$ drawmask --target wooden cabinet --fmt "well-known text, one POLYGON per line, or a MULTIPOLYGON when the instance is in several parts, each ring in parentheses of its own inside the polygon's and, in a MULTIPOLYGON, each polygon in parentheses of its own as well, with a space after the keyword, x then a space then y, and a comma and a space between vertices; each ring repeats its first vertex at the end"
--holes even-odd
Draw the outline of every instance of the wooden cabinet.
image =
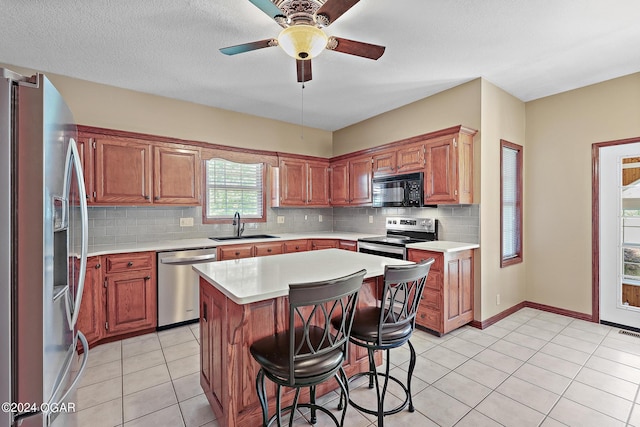
POLYGON ((98 204, 133 204, 140 205, 151 204, 152 187, 151 176, 151 144, 140 141, 102 138, 94 139, 95 147, 94 157, 95 161, 95 178, 94 182, 95 188, 94 202, 98 204))
POLYGON ((397 151, 397 173, 406 173, 422 171, 425 167, 425 147, 423 143, 417 143, 399 147, 397 151))
POLYGON ((154 147, 154 166, 153 171, 154 183, 153 187, 154 203, 165 204, 196 205, 200 204, 201 196, 200 186, 201 178, 201 163, 199 150, 182 147, 164 145, 154 147))
POLYGON ((308 242, 305 238, 304 240, 295 240, 285 241, 283 244, 284 253, 303 252, 308 250, 308 242))
POLYGON ((395 149, 389 149, 376 153, 374 153, 372 157, 372 170, 373 176, 391 175, 396 173, 397 158, 397 154, 395 149))
POLYGON ((331 205, 336 206, 343 206, 366 205, 371 203, 372 199, 372 190, 371 186, 372 172, 372 166, 373 158, 368 155, 337 161, 331 164, 331 205))
POLYGON ((281 254, 283 253, 283 242, 266 242, 264 243, 258 243, 254 245, 254 256, 258 257, 265 256, 281 254))
POLYGON ((293 158, 286 158, 280 158, 278 174, 277 178, 279 182, 278 188, 279 196, 274 199, 276 207, 296 206, 315 207, 329 207, 329 164, 327 160, 316 160, 293 158))
POLYGON ((333 248, 338 248, 339 244, 339 241, 334 239, 312 239, 311 242, 311 250, 319 250, 333 248))
POLYGON ((411 261, 418 262, 433 257, 435 261, 430 270, 421 301, 416 321, 420 325, 442 334, 447 333, 468 323, 473 320, 473 295, 474 291, 473 272, 473 250, 468 250, 444 253, 409 249, 407 258, 411 261))
POLYGON ((424 204, 441 204, 445 203, 468 204, 473 202, 473 136, 463 132, 457 134, 438 138, 425 142, 425 148, 426 168, 424 193, 424 204))
POLYGON ((155 252, 143 252, 139 253, 110 255, 105 256, 105 309, 106 313, 105 332, 107 336, 117 335, 155 328, 157 323, 157 291, 155 273, 155 252))
POLYGON ((103 299, 102 295, 103 291, 103 270, 100 256, 87 258, 87 267, 84 288, 79 315, 77 322, 77 330, 82 332, 85 336, 90 346, 99 341, 103 337, 104 324, 103 299))
POLYGON ((233 259, 240 259, 254 256, 253 255, 254 244, 238 244, 236 245, 219 246, 217 249, 217 261, 223 261, 233 259))
POLYGON ((201 200, 201 185, 202 177, 200 148, 186 145, 162 143, 131 137, 104 135, 98 133, 79 131, 78 146, 82 152, 85 183, 89 203, 99 205, 199 205, 201 200))

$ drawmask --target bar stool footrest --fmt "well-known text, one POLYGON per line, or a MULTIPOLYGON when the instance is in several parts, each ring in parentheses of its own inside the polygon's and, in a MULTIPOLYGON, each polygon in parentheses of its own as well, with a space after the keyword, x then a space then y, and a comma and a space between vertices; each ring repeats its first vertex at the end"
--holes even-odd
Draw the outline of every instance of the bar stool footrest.
MULTIPOLYGON (((383 415, 385 416, 395 414, 403 410, 408 406, 410 397, 409 392, 407 388, 400 380, 393 376, 389 375, 389 380, 393 381, 397 384, 404 390, 405 394, 405 400, 400 404, 394 408, 384 411, 383 415)), ((349 404, 360 411, 372 415, 378 415, 378 411, 362 407, 349 398, 349 404)), ((372 372, 361 372, 356 374, 355 374, 349 378, 349 382, 357 378, 364 376, 370 377, 372 374, 372 372)), ((385 374, 381 372, 376 372, 377 375, 385 379, 385 374)), ((409 408, 409 412, 414 412, 413 408, 409 408)))

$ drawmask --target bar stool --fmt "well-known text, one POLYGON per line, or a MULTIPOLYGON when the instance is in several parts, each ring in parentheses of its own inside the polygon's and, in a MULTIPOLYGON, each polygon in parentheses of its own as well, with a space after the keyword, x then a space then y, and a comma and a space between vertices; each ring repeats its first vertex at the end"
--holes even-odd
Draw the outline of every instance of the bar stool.
POLYGON ((430 268, 435 259, 431 258, 418 264, 389 266, 385 267, 384 286, 380 307, 363 307, 356 309, 350 340, 355 345, 367 348, 369 360, 369 371, 356 374, 349 381, 361 376, 369 376, 369 388, 376 387, 377 406, 375 410, 363 407, 349 400, 351 405, 363 412, 378 416, 378 427, 383 427, 384 416, 397 413, 409 406, 409 411, 414 412, 411 390, 411 380, 416 361, 416 352, 410 341, 415 325, 415 319, 422 294, 430 268), (406 387, 400 380, 389 374, 390 364, 390 349, 402 346, 408 342, 411 354, 406 387), (395 381, 404 391, 406 396, 403 402, 393 409, 384 410, 384 402, 389 380, 395 381), (374 360, 374 350, 386 350, 386 365, 384 373, 377 371, 374 360), (381 393, 378 379, 379 375, 384 378, 384 384, 381 393))
POLYGON ((250 353, 260 366, 256 379, 256 388, 262 410, 264 427, 271 425, 275 419, 281 427, 281 386, 296 388, 293 404, 282 410, 291 412, 289 426, 293 425, 295 411, 299 406, 311 409, 311 423, 316 424, 316 410, 324 412, 339 426, 343 425, 346 413, 347 405, 342 406, 342 399, 349 400, 348 381, 342 365, 347 356, 347 347, 360 288, 366 271, 362 270, 353 274, 332 280, 289 285, 289 329, 258 340, 251 345, 250 353), (316 404, 316 385, 334 377, 341 389, 341 394, 339 408, 343 410, 340 422, 328 409, 316 404), (277 384, 276 401, 276 413, 269 419, 266 396, 265 377, 277 384), (310 398, 309 403, 298 403, 300 391, 302 387, 309 387, 310 398), (332 322, 332 318, 339 318, 340 321, 332 322))

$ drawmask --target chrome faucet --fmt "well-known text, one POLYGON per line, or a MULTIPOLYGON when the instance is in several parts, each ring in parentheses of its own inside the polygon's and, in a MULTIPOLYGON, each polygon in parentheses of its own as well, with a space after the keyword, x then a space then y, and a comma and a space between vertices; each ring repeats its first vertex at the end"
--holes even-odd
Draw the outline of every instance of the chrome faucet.
POLYGON ((235 212, 233 221, 232 225, 234 226, 234 234, 236 237, 240 237, 244 230, 244 224, 241 224, 240 216, 240 212, 235 212))

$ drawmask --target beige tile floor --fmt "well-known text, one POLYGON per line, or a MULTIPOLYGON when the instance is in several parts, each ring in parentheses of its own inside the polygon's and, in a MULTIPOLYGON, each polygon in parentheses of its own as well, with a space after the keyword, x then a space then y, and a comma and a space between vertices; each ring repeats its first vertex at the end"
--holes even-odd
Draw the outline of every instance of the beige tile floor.
MULTIPOLYGON (((640 338, 620 334, 618 329, 526 308, 484 330, 465 327, 439 338, 418 330, 411 340, 419 354, 413 382, 415 413, 405 411, 385 418, 385 426, 454 426, 458 427, 529 426, 555 427, 564 425, 585 427, 628 426, 640 427, 640 338)), ((78 390, 76 417, 80 426, 218 427, 215 418, 199 385, 198 325, 191 325, 98 346, 90 351, 88 366, 78 390)), ((410 352, 406 347, 391 351, 391 360, 394 374, 399 377, 405 376, 410 352)), ((364 405, 373 405, 375 397, 361 380, 351 384, 351 398, 364 405)), ((377 426, 376 419, 349 407, 345 427, 377 426)), ((338 393, 331 393, 320 399, 325 406, 335 411, 338 393)), ((398 388, 391 386, 387 404, 398 403, 398 388)), ((307 410, 296 414, 295 426, 306 425, 307 410)), ((327 416, 319 415, 317 427, 330 426, 327 416)))

